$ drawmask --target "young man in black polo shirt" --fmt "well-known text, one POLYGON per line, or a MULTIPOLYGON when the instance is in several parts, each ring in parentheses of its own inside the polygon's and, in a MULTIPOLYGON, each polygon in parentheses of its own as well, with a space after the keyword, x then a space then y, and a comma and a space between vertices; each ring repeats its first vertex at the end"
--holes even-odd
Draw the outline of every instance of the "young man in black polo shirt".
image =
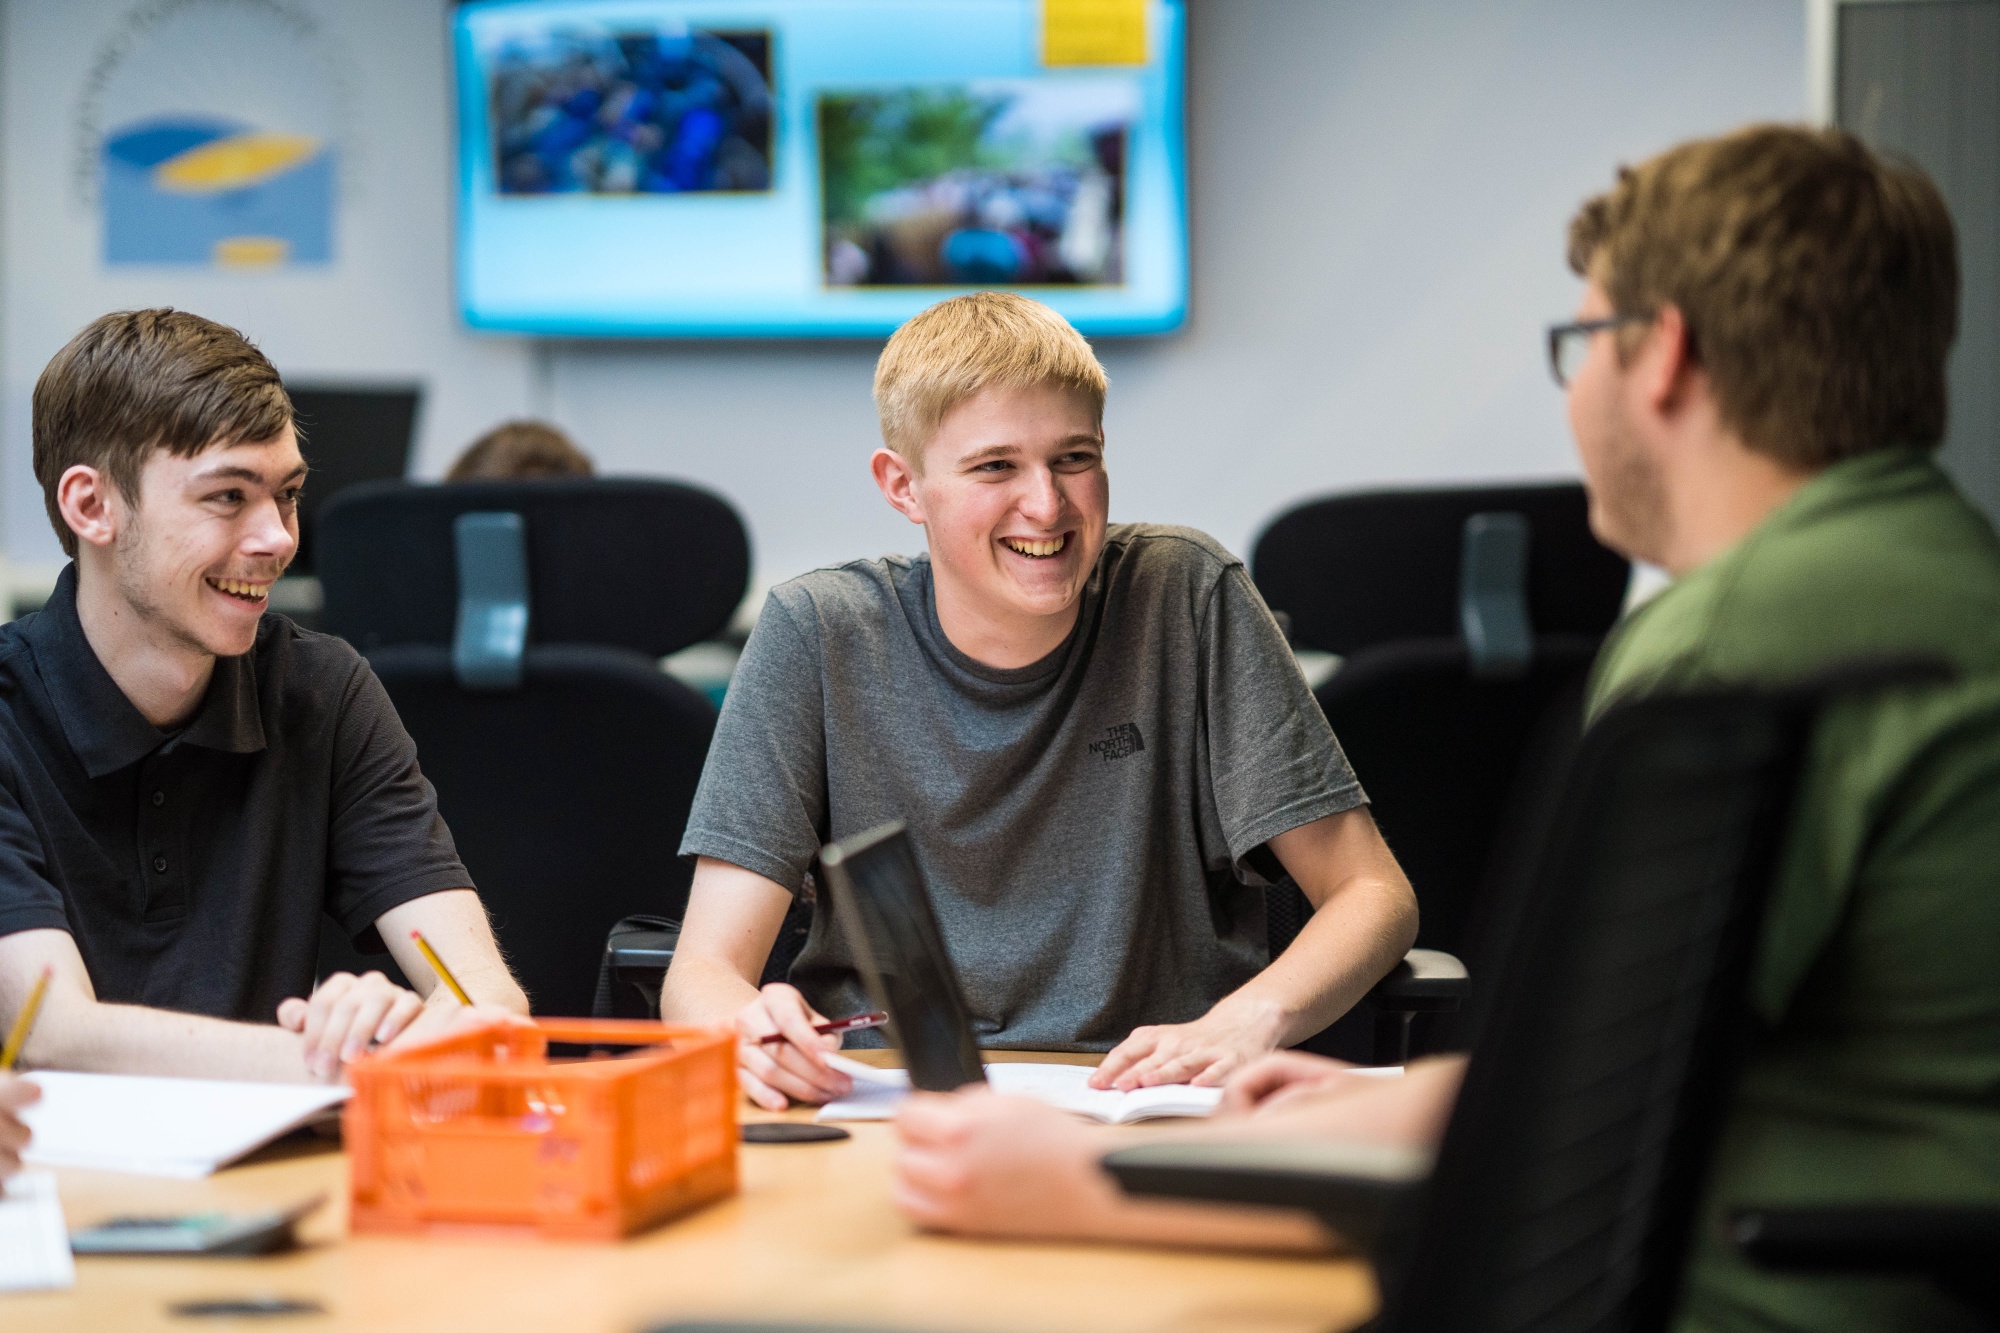
POLYGON ((100 317, 46 366, 33 395, 34 463, 54 528, 73 559, 44 610, 0 629, 0 1019, 10 1020, 45 967, 54 978, 23 1060, 40 1067, 252 1079, 339 1079, 344 1064, 372 1044, 430 1036, 472 1015, 525 1014, 528 1003, 507 969, 403 728, 368 665, 345 643, 264 613, 269 589, 297 550, 296 501, 306 474, 286 393, 273 366, 235 331, 181 311, 147 310, 100 317), (326 912, 357 938, 379 933, 424 999, 373 973, 313 983, 320 918, 326 912), (409 938, 422 930, 477 1003, 466 1010, 436 980, 409 938))

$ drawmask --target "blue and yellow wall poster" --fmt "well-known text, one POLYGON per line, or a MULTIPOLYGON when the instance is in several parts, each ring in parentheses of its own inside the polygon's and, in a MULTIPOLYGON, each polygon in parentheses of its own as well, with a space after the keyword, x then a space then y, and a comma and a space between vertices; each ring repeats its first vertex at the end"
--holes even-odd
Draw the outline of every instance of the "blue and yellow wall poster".
POLYGON ((96 128, 104 262, 108 265, 189 265, 251 269, 325 264, 334 259, 342 90, 336 62, 316 18, 288 0, 183 0, 178 4, 135 10, 116 60, 102 67, 88 119, 96 128))

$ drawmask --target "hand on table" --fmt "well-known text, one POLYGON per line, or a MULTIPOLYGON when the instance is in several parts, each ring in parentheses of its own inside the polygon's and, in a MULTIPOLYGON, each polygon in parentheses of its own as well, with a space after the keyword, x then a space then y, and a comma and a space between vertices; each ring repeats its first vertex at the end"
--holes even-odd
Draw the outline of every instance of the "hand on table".
POLYGON ((1200 1086, 1219 1086, 1241 1067, 1271 1052, 1276 1047, 1281 1025, 1276 1010, 1258 1006, 1232 1005, 1227 999, 1202 1018, 1190 1023, 1139 1027, 1107 1055, 1089 1081, 1092 1087, 1125 1091, 1156 1085, 1187 1082, 1200 1086))
POLYGON ((441 986, 429 1001, 389 981, 383 973, 374 970, 359 976, 336 972, 319 984, 309 999, 288 998, 277 1008, 279 1025, 304 1037, 303 1055, 310 1075, 323 1082, 339 1082, 347 1064, 376 1046, 419 1044, 465 1028, 501 1021, 526 1023, 528 1019, 500 1006, 487 1004, 464 1005, 441 986))
POLYGON ((1116 1186, 1097 1164, 1111 1145, 1105 1135, 1064 1112, 1034 1101, 977 1089, 950 1094, 914 1093, 901 1104, 894 1124, 900 1145, 895 1163, 893 1197, 903 1212, 924 1228, 968 1234, 1074 1238, 1099 1234, 1117 1196, 1116 1186))
POLYGON ((425 1007, 422 997, 389 981, 382 972, 371 971, 359 976, 344 972, 334 973, 321 982, 308 999, 288 998, 277 1007, 278 1025, 303 1037, 303 1055, 308 1072, 321 1082, 338 1082, 345 1065, 375 1045, 387 1044, 409 1027, 425 1007))
POLYGON ((533 1019, 500 1005, 489 1003, 463 1004, 441 987, 425 1003, 413 1021, 385 1044, 391 1047, 420 1045, 466 1029, 501 1023, 532 1026, 533 1019))
POLYGON ((769 984, 735 1016, 739 1080, 745 1093, 760 1107, 774 1111, 785 1110, 791 1100, 817 1105, 846 1096, 852 1089, 852 1078, 827 1064, 825 1056, 841 1047, 839 1035, 814 1032, 814 1025, 828 1021, 809 1006, 798 989, 784 983, 769 984), (783 1034, 785 1040, 766 1043, 759 1039, 773 1033, 783 1034))
POLYGON ((16 1113, 40 1099, 41 1089, 34 1084, 8 1073, 0 1073, 0 1180, 19 1170, 21 1163, 20 1155, 30 1141, 30 1132, 16 1113))
POLYGON ((1226 1083, 1218 1114, 1240 1114, 1271 1109, 1319 1093, 1362 1085, 1349 1075, 1357 1066, 1344 1061, 1297 1051, 1276 1051, 1241 1067, 1226 1083))

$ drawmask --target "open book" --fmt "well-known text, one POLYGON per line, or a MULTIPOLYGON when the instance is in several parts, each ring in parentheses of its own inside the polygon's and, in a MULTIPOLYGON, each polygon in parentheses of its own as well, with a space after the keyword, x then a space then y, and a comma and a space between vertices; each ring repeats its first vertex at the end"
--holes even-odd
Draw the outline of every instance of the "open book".
MULTIPOLYGON (((1208 1116, 1221 1099, 1221 1089, 1179 1084, 1162 1085, 1126 1092, 1092 1089, 1086 1084, 1094 1069, 1079 1065, 1031 1063, 992 1063, 984 1067, 989 1085, 997 1092, 1025 1096, 1111 1125, 1156 1118, 1208 1116)), ((907 1071, 878 1069, 835 1055, 829 1061, 855 1080, 852 1094, 822 1108, 815 1118, 821 1121, 888 1120, 909 1089, 907 1071)))
POLYGON ((309 1121, 352 1095, 347 1087, 223 1081, 67 1072, 37 1072, 29 1077, 44 1090, 41 1100, 20 1113, 34 1134, 24 1157, 30 1163, 186 1178, 203 1177, 309 1121))

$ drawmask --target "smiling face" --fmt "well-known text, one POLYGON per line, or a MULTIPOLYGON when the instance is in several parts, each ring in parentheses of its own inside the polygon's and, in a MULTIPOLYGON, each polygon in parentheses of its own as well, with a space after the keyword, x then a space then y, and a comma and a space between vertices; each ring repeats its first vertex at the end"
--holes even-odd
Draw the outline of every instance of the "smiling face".
POLYGON ((119 598, 156 637, 212 656, 237 656, 250 651, 272 585, 290 562, 298 546, 297 499, 307 470, 290 425, 279 436, 262 442, 215 445, 189 458, 155 448, 142 468, 136 505, 109 487, 116 534, 110 550, 119 598))
POLYGON ((1073 625, 1080 596, 1103 546, 1109 507, 1103 433, 1094 405, 1084 393, 1053 386, 991 386, 950 410, 923 449, 921 471, 885 450, 877 454, 877 476, 893 505, 926 528, 937 588, 940 621, 960 650, 996 666, 1025 665, 1054 648, 1073 625))

